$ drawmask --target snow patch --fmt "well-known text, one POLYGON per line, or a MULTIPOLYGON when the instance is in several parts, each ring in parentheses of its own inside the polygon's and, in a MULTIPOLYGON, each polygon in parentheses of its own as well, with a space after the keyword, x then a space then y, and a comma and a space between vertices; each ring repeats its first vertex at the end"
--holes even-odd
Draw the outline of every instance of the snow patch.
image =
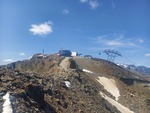
POLYGON ((4 104, 3 105, 3 112, 1 113, 13 113, 12 107, 11 104, 11 98, 9 92, 7 92, 6 95, 3 96, 3 100, 5 100, 4 104))
POLYGON ((71 83, 68 81, 63 82, 65 83, 66 87, 69 87, 67 88, 71 87, 71 83))
POLYGON ((112 99, 103 93, 101 91, 100 94, 102 97, 103 98, 113 105, 114 106, 122 113, 135 113, 126 107, 122 105, 116 101, 112 99))
POLYGON ((93 73, 93 72, 85 69, 81 70, 88 73, 93 73))
POLYGON ((125 64, 116 64, 119 66, 123 66, 121 67, 127 68, 129 66, 125 64))
POLYGON ((42 58, 46 58, 48 56, 44 54, 40 54, 38 55, 37 56, 37 57, 42 58))
POLYGON ((100 78, 96 80, 100 83, 100 84, 104 86, 104 89, 108 91, 110 93, 115 97, 115 100, 117 100, 117 102, 120 95, 120 94, 119 90, 116 85, 115 80, 104 77, 97 77, 100 78))

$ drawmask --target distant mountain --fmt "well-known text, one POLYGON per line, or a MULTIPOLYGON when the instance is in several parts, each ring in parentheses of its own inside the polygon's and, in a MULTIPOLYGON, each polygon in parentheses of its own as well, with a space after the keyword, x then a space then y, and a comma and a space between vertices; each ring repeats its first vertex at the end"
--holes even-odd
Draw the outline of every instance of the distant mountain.
POLYGON ((138 66, 125 64, 116 64, 131 71, 138 73, 140 73, 146 76, 146 77, 150 77, 150 68, 145 66, 138 66))

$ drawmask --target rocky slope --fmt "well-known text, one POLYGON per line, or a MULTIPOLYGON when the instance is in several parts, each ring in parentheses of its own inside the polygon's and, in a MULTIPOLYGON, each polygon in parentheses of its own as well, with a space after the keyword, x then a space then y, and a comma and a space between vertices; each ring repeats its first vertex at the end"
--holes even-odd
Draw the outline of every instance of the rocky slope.
POLYGON ((142 79, 144 79, 135 74, 125 70, 122 68, 110 62, 102 60, 96 59, 72 58, 68 58, 62 57, 55 55, 46 55, 36 54, 29 60, 16 62, 5 66, 0 66, 0 112, 4 112, 5 108, 9 107, 15 113, 123 113, 127 112, 136 113, 149 113, 150 109, 150 91, 149 87, 144 87, 141 85, 128 86, 118 79, 120 77, 142 79), (7 93, 10 95, 8 99, 4 99, 7 93))

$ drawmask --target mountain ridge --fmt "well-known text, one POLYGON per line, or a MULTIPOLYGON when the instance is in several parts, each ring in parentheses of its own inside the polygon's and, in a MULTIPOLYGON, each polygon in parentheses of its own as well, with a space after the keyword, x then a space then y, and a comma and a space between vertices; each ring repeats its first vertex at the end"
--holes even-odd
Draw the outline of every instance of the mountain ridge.
POLYGON ((117 65, 127 69, 133 72, 139 73, 146 77, 150 77, 150 68, 145 66, 138 66, 131 64, 120 64, 118 63, 117 65))
POLYGON ((36 54, 29 60, 21 61, 13 63, 9 65, 3 66, 0 68, 0 113, 3 111, 3 106, 4 100, 1 99, 7 92, 13 97, 12 101, 13 111, 17 113, 29 112, 42 113, 92 113, 115 113, 123 113, 126 111, 121 111, 121 109, 126 108, 126 110, 130 112, 141 113, 148 113, 150 109, 149 104, 150 97, 149 96, 149 87, 144 87, 143 85, 137 84, 131 86, 127 84, 120 80, 120 78, 130 78, 144 80, 144 79, 136 74, 126 70, 122 68, 111 62, 100 59, 90 59, 79 57, 64 57, 56 55, 42 55, 36 54), (118 92, 118 94, 114 93, 112 92, 118 92), (114 88, 109 87, 113 86, 114 88))

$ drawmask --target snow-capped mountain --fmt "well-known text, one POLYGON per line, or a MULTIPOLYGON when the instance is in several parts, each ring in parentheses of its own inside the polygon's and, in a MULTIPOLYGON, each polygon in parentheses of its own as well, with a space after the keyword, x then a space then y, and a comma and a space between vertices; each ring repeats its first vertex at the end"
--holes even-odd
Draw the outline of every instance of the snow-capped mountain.
POLYGON ((150 76, 150 68, 145 66, 140 66, 132 65, 124 64, 120 64, 118 63, 117 65, 127 69, 131 71, 132 71, 136 72, 141 73, 146 76, 150 76))
POLYGON ((116 65, 123 67, 123 68, 127 68, 129 66, 126 64, 119 64, 119 63, 116 65))

